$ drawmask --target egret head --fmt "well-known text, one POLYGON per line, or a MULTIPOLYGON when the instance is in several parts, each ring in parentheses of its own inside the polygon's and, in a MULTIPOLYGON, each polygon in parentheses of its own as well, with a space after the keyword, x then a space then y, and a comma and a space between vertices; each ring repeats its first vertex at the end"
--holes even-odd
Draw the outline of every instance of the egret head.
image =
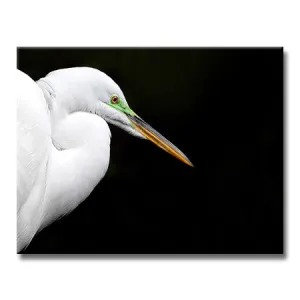
POLYGON ((131 109, 127 103, 125 98, 119 87, 116 84, 114 93, 109 94, 109 98, 108 102, 106 96, 106 101, 100 101, 104 104, 100 104, 100 109, 101 115, 106 121, 119 127, 123 129, 129 133, 137 137, 144 138, 149 140, 164 150, 182 161, 188 165, 193 166, 190 160, 174 145, 164 137, 155 130, 141 118, 131 109))
POLYGON ((189 159, 174 145, 150 126, 130 108, 120 87, 108 76, 104 73, 96 69, 84 67, 57 70, 50 73, 44 78, 40 80, 40 85, 45 83, 55 87, 61 87, 54 89, 58 91, 56 96, 58 101, 67 103, 68 107, 68 112, 79 110, 83 110, 95 113, 100 116, 108 122, 121 128, 130 134, 137 137, 147 139, 188 165, 193 166, 189 159), (69 106, 75 103, 73 108, 69 106), (72 97, 71 102, 69 97, 72 97))

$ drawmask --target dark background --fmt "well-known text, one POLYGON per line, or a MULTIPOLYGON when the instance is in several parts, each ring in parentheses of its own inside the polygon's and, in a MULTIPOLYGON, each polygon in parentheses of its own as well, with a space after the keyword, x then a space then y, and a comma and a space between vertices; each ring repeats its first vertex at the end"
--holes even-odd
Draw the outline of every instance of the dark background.
POLYGON ((116 127, 110 126, 112 133, 111 156, 109 169, 105 177, 86 200, 69 215, 47 227, 35 237, 24 253, 124 253, 221 254, 280 254, 284 252, 283 192, 283 48, 224 49, 220 48, 143 49, 75 48, 18 48, 18 68, 37 80, 55 69, 79 66, 88 66, 100 69, 110 76, 120 85, 131 108, 151 125, 175 144, 189 157, 196 167, 188 167, 149 142, 134 138, 116 127))

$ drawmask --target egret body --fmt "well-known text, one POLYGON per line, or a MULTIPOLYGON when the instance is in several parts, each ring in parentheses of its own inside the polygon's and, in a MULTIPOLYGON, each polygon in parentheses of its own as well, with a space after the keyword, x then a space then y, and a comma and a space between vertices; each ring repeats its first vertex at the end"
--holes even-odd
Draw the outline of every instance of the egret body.
POLYGON ((45 77, 35 82, 29 76, 18 70, 16 78, 18 88, 17 93, 17 162, 18 166, 17 175, 17 251, 24 249, 30 242, 36 233, 55 220, 69 213, 85 199, 86 199, 105 174, 109 166, 111 133, 107 122, 121 128, 130 134, 143 139, 148 139, 185 163, 192 166, 188 158, 176 147, 151 127, 130 109, 123 93, 118 85, 106 74, 96 69, 85 67, 78 67, 58 70, 51 72, 45 77))

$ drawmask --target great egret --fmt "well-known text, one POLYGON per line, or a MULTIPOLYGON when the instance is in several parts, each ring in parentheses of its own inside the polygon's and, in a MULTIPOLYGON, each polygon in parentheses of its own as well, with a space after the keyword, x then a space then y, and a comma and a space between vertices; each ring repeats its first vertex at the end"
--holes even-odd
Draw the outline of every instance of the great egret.
POLYGON ((17 189, 17 252, 27 247, 36 233, 56 219, 69 213, 83 201, 89 195, 105 174, 109 165, 111 133, 106 121, 123 129, 134 136, 147 139, 190 166, 193 166, 189 159, 176 147, 151 127, 129 108, 124 95, 119 86, 108 76, 99 70, 87 67, 78 67, 58 70, 51 72, 45 77, 36 82, 23 72, 17 70, 17 99, 18 143, 17 156, 18 160, 17 189))

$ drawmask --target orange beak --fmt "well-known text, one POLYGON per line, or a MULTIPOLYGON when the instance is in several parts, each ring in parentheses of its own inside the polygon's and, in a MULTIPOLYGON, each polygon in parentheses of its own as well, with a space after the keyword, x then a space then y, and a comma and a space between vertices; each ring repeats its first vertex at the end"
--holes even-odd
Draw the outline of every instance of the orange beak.
POLYGON ((174 145, 164 137, 155 130, 148 124, 146 122, 136 115, 133 116, 129 114, 126 114, 127 116, 132 122, 136 130, 156 145, 175 157, 180 160, 184 163, 190 166, 194 167, 190 160, 187 157, 187 156, 174 145))

